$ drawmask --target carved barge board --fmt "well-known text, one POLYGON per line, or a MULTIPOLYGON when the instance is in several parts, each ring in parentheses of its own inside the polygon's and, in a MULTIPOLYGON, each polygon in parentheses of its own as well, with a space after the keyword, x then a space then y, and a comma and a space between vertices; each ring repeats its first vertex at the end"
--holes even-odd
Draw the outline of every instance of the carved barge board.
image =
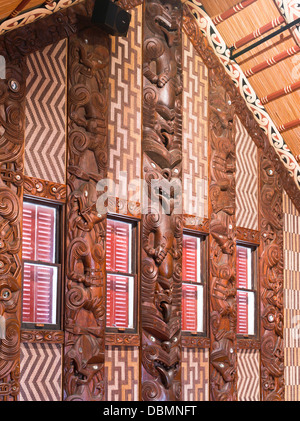
POLYGON ((100 214, 97 209, 98 193, 96 189, 97 182, 107 177, 108 83, 110 48, 109 36, 94 28, 87 28, 69 38, 68 93, 68 134, 67 191, 66 256, 65 314, 64 400, 104 401, 105 313, 105 257, 106 213, 100 214))
MULTIPOLYGON (((154 190, 154 195, 157 202, 156 209, 148 210, 151 193, 150 188, 151 180, 180 182, 182 175, 182 74, 181 66, 182 44, 182 6, 180 0, 146 0, 144 6, 143 73, 143 137, 142 141, 143 163, 143 176, 147 186, 146 199, 143 204, 142 233, 141 306, 141 346, 142 362, 141 385, 142 401, 171 401, 181 400, 181 267, 182 245, 182 213, 175 213, 176 197, 176 188, 174 195, 170 190, 170 195, 162 195, 159 189, 154 190)), ((178 198, 183 195, 179 191, 178 198)))
POLYGON ((283 333, 283 226, 282 184, 280 174, 277 173, 274 164, 274 160, 261 153, 260 160, 260 219, 261 241, 259 253, 260 257, 260 290, 261 350, 261 400, 266 401, 273 401, 284 400, 284 356, 283 333))
POLYGON ((210 226, 210 277, 209 281, 210 297, 210 336, 211 340, 210 355, 210 401, 232 401, 237 399, 237 383, 236 372, 237 368, 236 353, 237 346, 236 337, 237 314, 236 309, 236 237, 235 214, 235 173, 236 169, 235 158, 235 148, 233 128, 234 110, 226 90, 220 83, 213 70, 209 70, 209 130, 210 164, 209 190, 210 226))
POLYGON ((20 364, 20 336, 21 314, 21 293, 22 275, 21 252, 21 237, 23 190, 25 118, 26 65, 24 60, 20 60, 17 64, 6 61, 6 79, 0 80, 0 106, 1 110, 0 117, 1 132, 0 159, 1 176, 0 183, 0 300, 1 332, 5 338, 0 339, 0 401, 17 401, 20 388, 19 378, 20 364))

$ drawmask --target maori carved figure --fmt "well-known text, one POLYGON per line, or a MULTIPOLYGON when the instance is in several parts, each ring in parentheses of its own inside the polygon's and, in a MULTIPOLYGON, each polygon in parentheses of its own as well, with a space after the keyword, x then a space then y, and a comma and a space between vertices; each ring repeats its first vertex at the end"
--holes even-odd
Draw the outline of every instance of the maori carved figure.
POLYGON ((211 162, 210 185, 209 191, 211 208, 210 238, 210 311, 211 345, 210 357, 211 369, 210 381, 211 389, 211 400, 226 401, 236 400, 236 324, 237 320, 236 305, 235 262, 235 151, 233 132, 233 110, 225 89, 219 83, 215 83, 215 75, 213 70, 210 70, 210 130, 211 162))
POLYGON ((97 202, 98 196, 96 185, 99 180, 106 177, 107 169, 107 117, 108 95, 109 37, 91 28, 82 31, 75 37, 70 38, 69 59, 69 124, 68 167, 67 254, 65 308, 65 367, 64 384, 65 400, 75 400, 98 401, 104 399, 104 390, 105 314, 105 244, 106 218, 97 211, 97 202))
POLYGON ((181 41, 182 7, 180 1, 146 0, 145 5, 144 61, 143 68, 144 79, 143 104, 143 168, 146 187, 142 225, 142 269, 141 292, 142 312, 141 316, 142 332, 142 400, 180 400, 181 396, 180 376, 181 332, 181 266, 182 244, 182 214, 178 212, 181 193, 179 188, 181 175, 182 145, 182 121, 181 110, 182 102, 181 41), (157 187, 152 188, 155 182, 157 187))
POLYGON ((0 340, 0 400, 7 401, 17 400, 19 391, 20 341, 21 306, 21 284, 22 280, 21 271, 21 223, 22 217, 23 183, 22 179, 24 163, 25 103, 25 85, 26 69, 24 60, 16 64, 11 64, 7 62, 6 71, 7 80, 0 80, 0 122, 1 126, 0 145, 0 166, 1 170, 0 187, 0 321, 2 336, 0 340))
POLYGON ((261 368, 262 400, 269 401, 284 400, 284 379, 283 381, 284 367, 283 334, 283 225, 282 202, 282 187, 280 178, 276 171, 272 162, 269 158, 262 156, 260 161, 261 187, 260 217, 261 219, 261 253, 260 268, 261 284, 260 288, 261 302, 261 368))

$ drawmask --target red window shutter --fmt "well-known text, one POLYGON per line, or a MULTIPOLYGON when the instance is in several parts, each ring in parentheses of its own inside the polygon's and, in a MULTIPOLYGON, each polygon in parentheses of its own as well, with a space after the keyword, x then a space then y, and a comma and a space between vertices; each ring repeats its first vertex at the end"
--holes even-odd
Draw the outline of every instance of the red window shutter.
POLYGON ((248 296, 247 292, 239 290, 238 292, 237 290, 237 305, 238 309, 237 316, 237 333, 240 334, 247 334, 248 332, 248 296))
POLYGON ((24 266, 23 289, 23 312, 22 319, 24 323, 33 323, 50 324, 56 322, 53 319, 53 311, 57 307, 53 308, 53 289, 55 289, 56 285, 54 285, 56 274, 55 275, 56 268, 44 265, 29 264, 25 263, 24 266))
POLYGON ((37 212, 36 243, 36 259, 41 261, 54 263, 55 261, 55 209, 53 208, 41 206, 37 206, 37 212))
MULTIPOLYGON (((237 333, 242 334, 248 334, 248 297, 247 292, 243 291, 237 291, 237 308, 238 312, 237 317, 237 333)), ((247 261, 247 248, 243 247, 237 246, 237 288, 247 288, 248 284, 248 264, 251 263, 247 261)))
POLYGON ((106 259, 106 269, 110 271, 116 272, 121 271, 119 272, 130 273, 129 260, 129 256, 131 251, 129 241, 131 226, 131 224, 122 222, 121 221, 111 220, 108 219, 107 224, 107 232, 106 259))
POLYGON ((122 276, 107 274, 107 308, 106 312, 107 316, 107 326, 110 327, 127 328, 129 324, 129 310, 128 306, 129 290, 129 278, 122 276))
POLYGON ((35 231, 36 207, 34 204, 26 203, 24 201, 23 212, 23 216, 22 239, 22 255, 23 259, 31 260, 35 260, 35 231))
POLYGON ((192 285, 187 285, 183 284, 182 289, 182 330, 197 332, 197 316, 198 312, 197 299, 197 287, 192 285))
POLYGON ((130 263, 131 249, 131 241, 130 237, 132 228, 132 224, 120 221, 108 219, 107 224, 106 249, 106 268, 108 272, 115 272, 120 274, 107 274, 107 297, 106 322, 108 327, 128 328, 129 323, 129 277, 122 276, 121 273, 130 273, 131 271, 130 263))
POLYGON ((35 318, 35 302, 33 298, 35 295, 34 269, 33 265, 24 264, 23 287, 23 295, 22 304, 23 308, 22 313, 22 319, 24 323, 33 322, 35 318))
POLYGON ((237 288, 247 288, 248 283, 247 282, 248 269, 247 254, 247 249, 248 248, 244 247, 237 246, 237 288))
POLYGON ((197 237, 189 236, 183 236, 183 246, 182 269, 182 277, 183 281, 190 282, 197 282, 197 275, 200 268, 198 256, 198 241, 197 237))
POLYGON ((56 212, 55 208, 24 202, 23 211, 22 257, 25 261, 24 266, 23 289, 23 310, 22 319, 24 323, 34 323, 49 324, 53 323, 53 312, 57 307, 53 308, 53 291, 57 286, 52 284, 57 280, 57 268, 41 264, 29 264, 25 260, 40 261, 47 263, 55 263, 55 236, 56 212))
POLYGON ((28 260, 38 260, 50 263, 54 263, 55 259, 55 209, 50 207, 42 206, 24 202, 23 211, 23 228, 22 251, 22 258, 28 260))

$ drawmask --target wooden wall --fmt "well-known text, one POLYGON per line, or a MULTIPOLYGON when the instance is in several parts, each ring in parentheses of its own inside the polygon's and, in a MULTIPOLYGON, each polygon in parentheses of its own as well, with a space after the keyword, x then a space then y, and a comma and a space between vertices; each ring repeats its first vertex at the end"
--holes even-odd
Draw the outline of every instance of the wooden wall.
MULTIPOLYGON (((5 343, 0 343, 2 378, 7 399, 32 400, 104 400, 113 401, 162 400, 203 401, 224 399, 245 401, 298 399, 298 346, 291 338, 292 319, 299 311, 292 298, 297 290, 297 251, 298 213, 285 193, 282 197, 282 187, 266 137, 256 135, 259 129, 236 90, 193 23, 191 15, 184 9, 176 22, 180 44, 176 52, 164 44, 177 69, 174 80, 177 102, 172 104, 173 90, 167 105, 160 86, 150 81, 147 61, 155 51, 146 46, 161 40, 150 24, 145 29, 145 13, 151 2, 146 0, 144 5, 129 2, 132 18, 127 38, 112 38, 71 24, 74 15, 64 11, 65 25, 57 31, 59 40, 46 34, 45 46, 41 41, 15 52, 27 70, 25 79, 11 56, 12 75, 21 82, 22 89, 17 95, 4 84, 9 96, 2 96, 2 108, 9 110, 9 104, 21 103, 20 126, 11 131, 8 126, 6 135, 11 155, 7 159, 2 146, 1 172, 4 195, 13 195, 18 213, 15 220, 6 216, 15 237, 19 239, 23 194, 47 198, 62 204, 66 213, 66 265, 64 300, 64 327, 58 332, 18 331, 20 344, 15 347, 15 360, 7 362, 5 343), (159 274, 154 281, 165 275, 143 242, 141 247, 142 267, 139 288, 141 296, 139 304, 152 311, 141 313, 138 331, 133 335, 105 333, 105 282, 100 282, 91 289, 86 277, 87 266, 83 272, 86 282, 78 282, 71 267, 80 252, 71 247, 79 235, 68 225, 77 212, 73 200, 77 193, 106 176, 118 186, 110 196, 110 212, 134 217, 141 224, 142 238, 149 236, 149 228, 162 232, 172 226, 173 246, 172 268, 177 290, 172 297, 174 314, 167 320, 154 309, 148 282, 149 267, 159 274), (208 304, 209 332, 205 337, 182 335, 178 324, 180 320, 180 291, 179 254, 183 228, 195 230, 208 238, 207 279, 210 295, 208 304), (132 196, 123 197, 119 182, 123 171, 127 173, 126 186, 134 179, 149 176, 151 163, 156 165, 158 175, 174 170, 175 160, 184 189, 183 211, 175 227, 165 215, 160 226, 144 218, 136 203, 130 203, 132 196), (257 338, 238 338, 236 334, 235 246, 238 241, 257 246, 260 259, 257 274, 259 288, 260 334, 257 338), (95 85, 86 77, 79 56, 102 54, 104 66, 94 70, 99 73, 95 80, 105 100, 99 113, 93 109, 93 119, 103 122, 101 153, 90 129, 79 124, 78 114, 92 112, 76 93, 83 86, 93 95, 95 85), (154 143, 156 127, 152 115, 166 126, 170 123, 168 113, 152 106, 150 92, 155 84, 155 93, 165 107, 176 111, 174 146, 166 150, 154 143), (73 369, 75 362, 80 368, 79 347, 87 342, 96 352, 98 370, 90 368, 90 384, 77 386, 78 374, 73 369), (92 294, 95 305, 83 307, 72 298, 79 289, 84 295, 92 294), (178 341, 170 356, 164 356, 165 343, 170 341, 174 332, 178 341), (172 362, 166 371, 155 371, 160 357, 172 362), (220 357, 230 366, 230 376, 217 366, 220 357), (24 182, 21 187, 9 178, 20 173, 24 182), (219 280, 224 283, 224 296, 215 294, 219 280), (19 383, 14 391, 15 382, 18 360, 21 366, 19 383), (157 321, 155 333, 151 331, 151 317, 157 321), (283 315, 283 273, 286 308, 283 315), (157 365, 147 359, 153 350, 157 365), (79 320, 80 329, 72 325, 72 318, 79 320), (152 349, 150 333, 157 340, 152 349), (281 320, 285 320, 285 342, 281 320), (86 140, 80 144, 78 132, 86 140), (283 373, 287 383, 283 388, 283 373)), ((95 214, 94 226, 86 233, 77 228, 91 248, 95 243, 95 233, 101 232, 100 250, 105 250, 105 221, 95 214)), ((20 322, 20 271, 16 271, 18 303, 15 314, 16 322, 20 322)), ((88 1, 77 9, 90 17, 93 1, 88 1)), ((105 280, 103 253, 94 264, 105 280)), ((20 246, 10 254, 20 264, 20 246)), ((19 36, 28 37, 27 29, 22 29, 19 36)), ((157 0, 160 12, 164 2, 157 0)), ((42 37, 36 27, 35 38, 42 37)), ((9 37, 5 44, 13 43, 9 37)))

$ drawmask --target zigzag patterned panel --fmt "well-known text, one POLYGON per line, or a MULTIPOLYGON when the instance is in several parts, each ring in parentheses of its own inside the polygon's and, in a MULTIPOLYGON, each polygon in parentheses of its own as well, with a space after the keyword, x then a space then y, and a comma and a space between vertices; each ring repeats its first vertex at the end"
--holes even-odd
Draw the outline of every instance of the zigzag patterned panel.
MULTIPOLYGON (((127 172, 127 184, 136 179, 140 179, 141 175, 141 98, 142 92, 141 88, 142 84, 142 5, 130 10, 131 18, 131 22, 126 38, 118 37, 112 37, 111 69, 109 83, 110 106, 109 113, 109 160, 108 177, 114 181, 117 187, 119 186, 120 172, 127 172)), ((120 192, 116 191, 115 197, 121 197, 120 192)), ((128 201, 132 197, 128 195, 128 201)))
POLYGON ((284 252, 284 341, 285 380, 285 400, 290 401, 300 401, 300 233, 300 215, 287 194, 284 191, 283 196, 284 228, 283 244, 284 252))
POLYGON ((62 344, 46 344, 22 343, 21 348, 20 363, 20 373, 21 377, 20 386, 20 401, 60 401, 61 399, 62 388, 61 384, 62 376, 62 344))
POLYGON ((183 401, 209 401, 209 354, 208 349, 190 348, 182 347, 182 397, 183 401))
POLYGON ((183 192, 185 193, 183 201, 183 213, 200 217, 207 217, 208 212, 207 205, 208 201, 207 196, 208 164, 207 158, 208 138, 208 122, 207 113, 208 107, 207 103, 208 99, 208 72, 200 57, 194 48, 187 35, 183 32, 183 108, 185 111, 183 114, 183 192))
POLYGON ((139 347, 111 346, 106 347, 105 364, 106 394, 106 401, 139 401, 139 347))
POLYGON ((237 353, 237 374, 238 378, 237 385, 238 401, 260 401, 260 365, 259 350, 239 350, 237 353))
POLYGON ((249 136, 246 130, 238 118, 236 116, 235 121, 235 131, 236 153, 236 222, 237 226, 249 229, 258 230, 258 170, 257 147, 249 136))
POLYGON ((65 137, 66 115, 66 58, 67 40, 62 40, 56 44, 46 47, 43 51, 38 51, 28 56, 27 63, 29 74, 27 80, 26 128, 25 169, 25 175, 55 182, 61 183, 65 183, 65 157, 66 141, 65 137))

